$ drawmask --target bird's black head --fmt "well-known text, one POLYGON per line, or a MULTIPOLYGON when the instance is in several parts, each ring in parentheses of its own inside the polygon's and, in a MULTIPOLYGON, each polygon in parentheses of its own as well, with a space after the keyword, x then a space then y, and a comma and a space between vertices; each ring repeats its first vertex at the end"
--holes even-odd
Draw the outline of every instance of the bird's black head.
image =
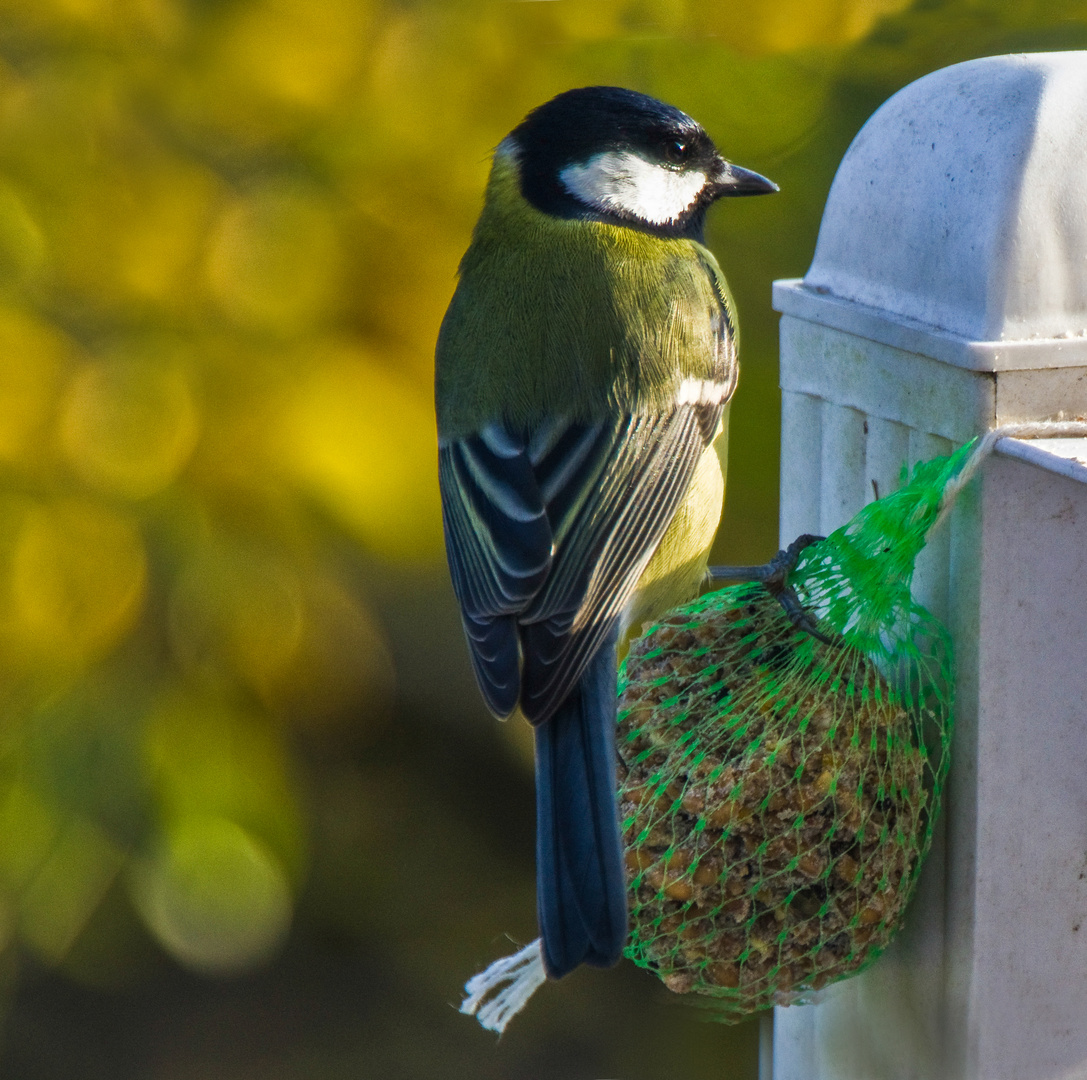
POLYGON ((725 162, 700 124, 678 109, 642 94, 622 88, 597 86, 566 91, 531 112, 503 143, 517 155, 523 196, 538 209, 553 216, 608 221, 664 236, 701 238, 706 210, 718 197, 776 192, 776 185, 757 174, 725 162))

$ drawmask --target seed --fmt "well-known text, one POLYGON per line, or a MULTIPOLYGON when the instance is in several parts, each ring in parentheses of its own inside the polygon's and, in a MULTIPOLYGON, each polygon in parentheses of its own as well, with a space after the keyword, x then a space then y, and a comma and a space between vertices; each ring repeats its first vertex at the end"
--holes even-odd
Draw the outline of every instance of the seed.
POLYGON ((687 901, 693 896, 693 887, 689 880, 684 879, 672 881, 665 885, 664 890, 665 895, 670 899, 680 901, 687 901))
POLYGON ((674 993, 681 994, 689 993, 694 989, 695 983, 695 976, 693 972, 671 972, 666 974, 662 975, 662 980, 665 986, 674 993))
POLYGON ((878 898, 873 897, 865 907, 860 910, 858 918, 861 925, 869 925, 877 922, 883 917, 883 908, 881 903, 878 898))
POLYGON ((711 985, 724 988, 737 988, 739 984, 739 971, 736 964, 720 962, 711 962, 704 968, 704 976, 711 985))

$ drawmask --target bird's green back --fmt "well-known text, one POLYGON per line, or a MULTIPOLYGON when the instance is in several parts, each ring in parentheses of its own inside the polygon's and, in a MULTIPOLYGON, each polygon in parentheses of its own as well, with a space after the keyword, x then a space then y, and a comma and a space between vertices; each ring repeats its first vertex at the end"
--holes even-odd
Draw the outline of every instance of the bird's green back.
POLYGON ((714 256, 703 245, 688 239, 664 239, 633 229, 600 222, 554 218, 535 209, 521 195, 514 159, 500 148, 490 175, 484 209, 460 267, 459 284, 442 326, 437 348, 436 371, 439 433, 450 439, 477 430, 482 416, 527 429, 556 414, 587 420, 607 413, 647 413, 670 410, 683 378, 725 380, 735 362, 736 335, 730 294, 714 256))

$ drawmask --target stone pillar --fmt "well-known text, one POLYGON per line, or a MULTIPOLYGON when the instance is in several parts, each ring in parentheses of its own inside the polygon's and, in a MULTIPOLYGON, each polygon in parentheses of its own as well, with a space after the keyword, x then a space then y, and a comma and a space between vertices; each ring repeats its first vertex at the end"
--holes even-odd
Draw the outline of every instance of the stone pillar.
MULTIPOLYGON (((772 1059, 761 1070, 777 1080, 1051 1080, 1087 1076, 1087 465, 1087 441, 1004 442, 919 560, 914 594, 952 630, 957 656, 956 723, 950 783, 936 840, 901 936, 870 970, 824 991, 814 1004, 775 1010, 772 1059)), ((782 459, 781 538, 784 545, 803 532, 829 533, 875 496, 895 488, 902 465, 935 456, 1000 423, 1087 416, 1087 52, 989 57, 940 70, 906 87, 874 113, 844 157, 829 195, 813 263, 803 280, 776 282, 773 303, 781 314, 782 459)))

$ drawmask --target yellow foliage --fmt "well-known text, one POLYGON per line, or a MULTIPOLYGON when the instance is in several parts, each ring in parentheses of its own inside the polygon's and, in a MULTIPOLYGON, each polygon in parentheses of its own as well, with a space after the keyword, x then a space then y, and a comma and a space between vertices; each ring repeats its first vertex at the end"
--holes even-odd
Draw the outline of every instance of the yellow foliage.
POLYGON ((213 295, 228 315, 245 326, 285 333, 304 331, 336 308, 341 270, 340 236, 330 208, 318 192, 289 182, 265 184, 228 205, 212 230, 207 263, 208 278, 213 295))
POLYGON ((0 461, 21 466, 33 472, 41 463, 46 424, 51 419, 60 382, 76 354, 76 348, 63 334, 26 311, 15 308, 0 308, 0 422, 0 461))
POLYGON ((184 310, 191 303, 197 282, 205 235, 217 207, 224 197, 221 182, 215 175, 187 160, 152 161, 130 190, 119 189, 115 182, 101 196, 105 205, 96 213, 100 222, 107 223, 124 213, 128 218, 116 234, 116 275, 118 288, 135 302, 144 301, 170 309, 184 310))
POLYGON ((731 0, 729 4, 705 3, 698 7, 703 25, 738 53, 757 56, 817 47, 838 48, 863 38, 882 17, 903 11, 912 5, 913 0, 773 0, 731 0))
POLYGON ((137 355, 117 357, 84 366, 72 379, 61 405, 60 428, 61 442, 72 467, 89 485, 110 494, 137 499, 155 494, 172 483, 184 467, 196 443, 200 420, 184 368, 137 355))
POLYGON ((29 27, 52 34, 75 30, 92 30, 108 36, 152 33, 164 37, 175 31, 180 20, 176 0, 1 0, 0 11, 18 23, 21 29, 29 27))
POLYGON ((67 500, 27 507, 13 538, 6 578, 7 601, 0 610, 0 637, 16 660, 64 666, 85 663, 102 655, 133 625, 143 603, 146 575, 146 558, 140 534, 131 522, 100 505, 82 500, 67 500))
POLYGON ((291 388, 282 404, 281 439, 282 467, 310 490, 347 527, 371 549, 392 560, 434 559, 440 555, 442 539, 436 481, 437 444, 429 388, 424 392, 375 363, 367 353, 347 343, 325 342, 313 349, 312 372, 297 386, 291 388))
POLYGON ((218 59, 227 77, 243 91, 251 90, 288 105, 314 109, 331 105, 356 73, 366 50, 370 19, 370 4, 356 0, 262 0, 237 6, 228 19, 217 42, 218 59))

